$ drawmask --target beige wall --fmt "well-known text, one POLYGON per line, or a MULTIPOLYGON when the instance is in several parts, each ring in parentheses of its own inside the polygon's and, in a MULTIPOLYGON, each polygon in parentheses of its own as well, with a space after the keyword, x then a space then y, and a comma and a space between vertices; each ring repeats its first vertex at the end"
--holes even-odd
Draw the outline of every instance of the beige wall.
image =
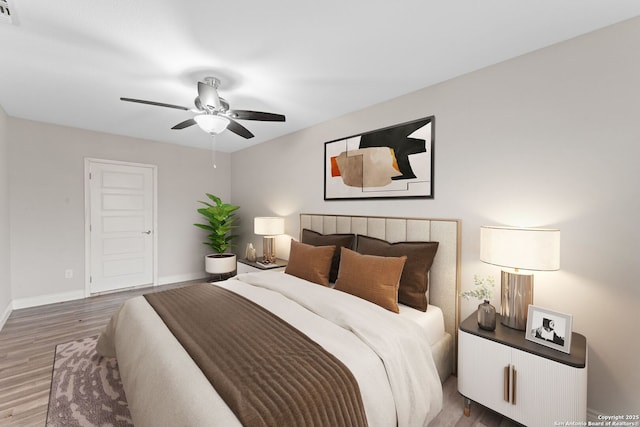
MULTIPOLYGON (((479 226, 488 225, 552 226, 562 229, 561 271, 535 273, 535 304, 574 315, 574 330, 587 336, 589 347, 589 409, 598 414, 636 414, 640 406, 640 339, 637 332, 640 306, 639 264, 640 170, 640 60, 640 17, 443 83, 234 154, 231 158, 233 202, 242 206, 244 244, 250 239, 261 249, 260 239, 251 235, 250 220, 254 215, 285 215, 287 233, 297 237, 299 212, 309 212, 461 218, 463 223, 462 257, 463 289, 470 289, 474 274, 499 276, 500 269, 479 262, 479 226), (435 199, 429 200, 323 201, 323 142, 435 114, 435 199)), ((474 302, 462 302, 464 318, 474 310, 474 302)))
POLYGON ((197 200, 203 200, 205 192, 211 192, 228 200, 230 196, 229 154, 218 154, 216 158, 217 168, 212 168, 212 155, 210 151, 105 134, 17 119, 9 118, 9 155, 11 239, 11 278, 14 307, 21 307, 76 296, 84 291, 84 159, 88 157, 157 165, 158 179, 158 267, 159 283, 165 283, 205 276, 203 256, 207 253, 207 247, 201 244, 207 233, 191 225, 199 220, 197 200), (65 269, 74 269, 73 279, 65 279, 65 269))
POLYGON ((7 121, 8 119, 4 110, 0 106, 0 329, 9 315, 11 308, 10 258, 9 229, 9 170, 7 128, 7 121))
MULTIPOLYGON (((462 218, 463 224, 463 288, 469 289, 474 273, 499 275, 499 269, 478 262, 480 224, 505 224, 559 227, 562 231, 562 269, 554 273, 536 273, 536 304, 574 315, 574 330, 587 336, 590 348, 589 406, 592 411, 608 414, 637 413, 640 402, 637 386, 640 382, 640 341, 636 331, 640 306, 639 266, 640 229, 635 222, 640 213, 640 174, 636 165, 640 154, 640 129, 637 125, 640 112, 640 19, 635 19, 381 104, 231 155, 217 154, 218 169, 211 168, 210 154, 199 150, 9 118, 0 111, 0 317, 12 298, 16 301, 36 301, 43 296, 66 295, 84 290, 84 241, 83 158, 93 157, 158 165, 159 276, 165 282, 202 274, 203 237, 191 224, 197 220, 196 202, 207 190, 239 204, 242 221, 240 251, 250 239, 260 248, 260 240, 251 234, 252 217, 273 214, 287 216, 287 233, 298 236, 298 212, 313 212, 462 218), (436 118, 435 199, 323 202, 323 142, 433 114, 436 118), (74 279, 63 279, 67 267, 75 269, 74 279)), ((463 316, 472 312, 475 304, 463 302, 463 316)))

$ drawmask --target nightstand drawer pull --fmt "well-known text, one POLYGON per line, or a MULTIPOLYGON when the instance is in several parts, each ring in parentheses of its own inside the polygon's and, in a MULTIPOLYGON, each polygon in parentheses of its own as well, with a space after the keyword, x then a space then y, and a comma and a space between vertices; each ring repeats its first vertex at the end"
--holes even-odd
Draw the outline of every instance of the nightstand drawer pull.
POLYGON ((512 402, 511 400, 512 405, 516 405, 516 400, 517 380, 517 372, 514 366, 512 366, 512 402))
POLYGON ((503 396, 504 400, 505 401, 509 402, 509 385, 510 367, 508 364, 504 369, 504 392, 503 396))

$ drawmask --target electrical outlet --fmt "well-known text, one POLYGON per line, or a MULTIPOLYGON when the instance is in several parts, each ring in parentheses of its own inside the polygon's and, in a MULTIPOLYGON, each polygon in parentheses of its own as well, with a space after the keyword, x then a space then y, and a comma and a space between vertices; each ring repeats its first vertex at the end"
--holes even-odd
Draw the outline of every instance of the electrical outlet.
POLYGON ((71 269, 66 269, 64 274, 66 279, 70 279, 73 278, 73 270, 71 269))

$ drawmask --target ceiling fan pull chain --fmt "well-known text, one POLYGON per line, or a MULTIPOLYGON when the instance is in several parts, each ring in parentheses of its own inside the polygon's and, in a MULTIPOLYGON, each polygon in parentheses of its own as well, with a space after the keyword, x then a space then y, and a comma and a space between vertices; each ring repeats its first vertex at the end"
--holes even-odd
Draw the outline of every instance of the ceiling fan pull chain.
POLYGON ((211 134, 211 156, 213 168, 215 169, 217 168, 216 161, 216 153, 215 134, 211 134))

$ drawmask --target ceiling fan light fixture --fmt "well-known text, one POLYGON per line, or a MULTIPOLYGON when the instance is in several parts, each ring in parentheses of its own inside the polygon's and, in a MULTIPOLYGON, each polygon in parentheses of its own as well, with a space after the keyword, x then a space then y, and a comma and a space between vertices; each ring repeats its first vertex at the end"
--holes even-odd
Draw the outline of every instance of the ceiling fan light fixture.
POLYGON ((200 128, 204 131, 211 134, 218 134, 226 129, 230 122, 227 118, 219 115, 211 114, 201 114, 194 117, 194 119, 200 128))

